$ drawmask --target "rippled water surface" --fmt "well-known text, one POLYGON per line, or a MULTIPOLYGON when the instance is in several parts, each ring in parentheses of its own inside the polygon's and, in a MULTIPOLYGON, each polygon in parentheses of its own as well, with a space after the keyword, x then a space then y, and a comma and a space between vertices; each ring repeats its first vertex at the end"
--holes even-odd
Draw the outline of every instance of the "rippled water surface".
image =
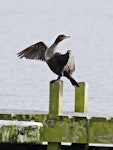
MULTIPOLYGON (((72 37, 60 43, 57 50, 63 53, 65 53, 68 49, 72 50, 75 57, 76 67, 76 71, 72 76, 79 82, 83 81, 88 82, 89 86, 89 99, 88 108, 89 112, 104 113, 113 115, 113 1, 111 0, 73 0, 69 1, 63 0, 40 0, 42 1, 37 0, 31 1, 33 0, 1 0, 0 3, 0 109, 12 109, 35 110, 48 111, 49 99, 49 81, 56 78, 57 76, 49 70, 48 66, 44 63, 39 61, 22 59, 21 61, 16 54, 28 46, 35 43, 40 41, 44 41, 47 45, 51 45, 53 41, 54 41, 58 34, 64 34, 69 35, 72 37)), ((70 111, 74 111, 74 89, 68 80, 64 78, 61 79, 64 81, 63 110, 70 111)))

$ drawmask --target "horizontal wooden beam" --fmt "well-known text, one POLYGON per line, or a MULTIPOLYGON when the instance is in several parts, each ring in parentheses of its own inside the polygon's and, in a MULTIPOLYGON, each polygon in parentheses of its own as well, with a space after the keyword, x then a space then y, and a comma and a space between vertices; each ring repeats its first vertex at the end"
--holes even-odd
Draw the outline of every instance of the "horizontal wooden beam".
POLYGON ((104 118, 96 117, 92 117, 89 121, 88 129, 89 131, 88 135, 89 137, 89 143, 94 143, 109 144, 113 144, 113 118, 104 118))
POLYGON ((43 140, 43 124, 38 122, 30 121, 12 121, 4 120, 0 120, 0 144, 1 142, 4 143, 34 143, 41 144, 43 140))
MULTIPOLYGON (((6 130, 11 129, 12 129, 12 133, 14 132, 15 134, 15 125, 13 124, 14 125, 10 128, 8 126, 4 126, 2 123, 9 117, 10 120, 14 120, 13 119, 17 120, 22 123, 23 121, 27 122, 31 122, 32 121, 28 121, 31 117, 35 122, 39 122, 43 124, 43 133, 42 131, 43 137, 43 141, 54 142, 62 142, 81 143, 89 143, 108 144, 113 144, 113 118, 103 117, 104 116, 96 117, 92 117, 87 114, 81 113, 68 113, 68 115, 57 116, 56 119, 51 119, 50 120, 49 115, 45 114, 21 114, 15 114, 11 115, 7 114, 0 114, 0 118, 5 119, 3 120, 4 121, 0 120, 0 138, 3 134, 3 132, 6 132, 6 130)), ((31 130, 31 131, 35 129, 33 127, 29 129, 31 130)), ((2 141, 1 138, 0 141, 2 141)), ((10 123, 9 126, 11 125, 10 123)))

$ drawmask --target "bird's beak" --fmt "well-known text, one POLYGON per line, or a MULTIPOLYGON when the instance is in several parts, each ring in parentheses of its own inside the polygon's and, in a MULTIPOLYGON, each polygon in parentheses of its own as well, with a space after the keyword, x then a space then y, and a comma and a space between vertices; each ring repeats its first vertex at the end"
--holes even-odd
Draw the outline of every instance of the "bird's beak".
POLYGON ((70 38, 70 36, 65 36, 65 38, 70 38))

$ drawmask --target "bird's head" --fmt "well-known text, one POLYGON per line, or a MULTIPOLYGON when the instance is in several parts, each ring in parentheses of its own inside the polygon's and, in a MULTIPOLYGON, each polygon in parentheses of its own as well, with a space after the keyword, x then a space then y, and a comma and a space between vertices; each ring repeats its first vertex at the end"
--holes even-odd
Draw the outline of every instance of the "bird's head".
POLYGON ((70 38, 70 36, 63 35, 59 35, 55 41, 55 43, 58 43, 67 38, 70 38))

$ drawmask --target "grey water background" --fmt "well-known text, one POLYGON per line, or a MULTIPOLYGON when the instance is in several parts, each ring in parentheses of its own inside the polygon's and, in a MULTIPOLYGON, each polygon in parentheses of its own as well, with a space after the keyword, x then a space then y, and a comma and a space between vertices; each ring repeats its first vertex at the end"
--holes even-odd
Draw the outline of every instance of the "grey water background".
MULTIPOLYGON (((104 113, 113 116, 113 1, 111 0, 56 0, 9 0, 0 0, 0 109, 3 110, 8 109, 27 110, 48 111, 49 103, 49 81, 58 77, 55 74, 49 70, 48 66, 43 62, 32 60, 23 59, 19 59, 16 54, 20 51, 29 46, 35 43, 40 41, 44 41, 47 45, 51 45, 59 34, 64 34, 69 35, 72 37, 64 41, 59 44, 57 50, 64 54, 68 49, 72 50, 75 57, 76 69, 73 76, 77 81, 82 82, 80 81, 88 82, 89 86, 89 93, 88 112, 100 114, 104 113)), ((62 78, 64 86, 63 91, 63 111, 74 111, 74 88, 66 78, 62 78)))

